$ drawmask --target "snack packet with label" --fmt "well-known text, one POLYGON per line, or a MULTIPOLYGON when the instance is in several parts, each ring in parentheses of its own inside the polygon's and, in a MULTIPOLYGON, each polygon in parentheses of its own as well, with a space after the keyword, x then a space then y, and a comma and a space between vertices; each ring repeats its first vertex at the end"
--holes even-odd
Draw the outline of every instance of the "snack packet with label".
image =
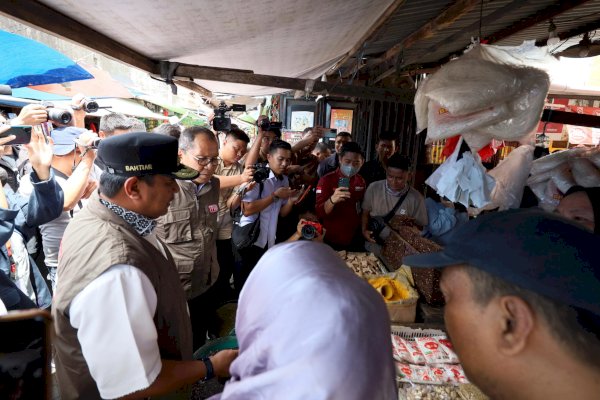
POLYGON ((410 353, 411 360, 410 361, 411 364, 426 364, 426 359, 414 340, 408 340, 401 338, 399 339, 403 342, 410 353))
POLYGON ((448 362, 452 364, 458 364, 459 362, 458 356, 456 354, 453 349, 453 345, 447 337, 435 337, 435 338, 441 346, 443 350, 448 356, 449 360, 448 362))
POLYGON ((412 357, 410 352, 406 346, 403 341, 399 336, 392 334, 393 355, 396 360, 401 361, 412 362, 412 357))
POLYGON ((415 341, 419 350, 420 350, 423 355, 425 359, 427 364, 449 363, 450 359, 448 355, 443 349, 439 342, 433 337, 425 337, 421 338, 416 338, 415 341))

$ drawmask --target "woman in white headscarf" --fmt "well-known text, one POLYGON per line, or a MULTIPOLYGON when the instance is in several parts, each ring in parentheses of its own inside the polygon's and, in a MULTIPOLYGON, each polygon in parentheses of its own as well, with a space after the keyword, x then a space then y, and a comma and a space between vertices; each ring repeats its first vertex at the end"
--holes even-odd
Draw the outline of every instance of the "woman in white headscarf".
POLYGON ((388 314, 381 296, 364 281, 356 276, 328 246, 306 240, 277 246, 266 253, 250 275, 240 295, 236 326, 240 352, 230 369, 232 377, 221 394, 212 398, 224 400, 243 399, 345 399, 397 399, 397 393, 388 314))

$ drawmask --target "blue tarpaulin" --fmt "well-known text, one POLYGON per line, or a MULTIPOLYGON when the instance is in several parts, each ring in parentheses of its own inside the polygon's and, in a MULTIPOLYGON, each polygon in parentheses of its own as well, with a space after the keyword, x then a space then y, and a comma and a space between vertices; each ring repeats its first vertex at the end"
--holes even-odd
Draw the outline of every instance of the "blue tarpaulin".
POLYGON ((67 57, 53 49, 39 42, 24 37, 0 30, 0 83, 16 88, 34 85, 69 82, 94 78, 90 73, 67 57))

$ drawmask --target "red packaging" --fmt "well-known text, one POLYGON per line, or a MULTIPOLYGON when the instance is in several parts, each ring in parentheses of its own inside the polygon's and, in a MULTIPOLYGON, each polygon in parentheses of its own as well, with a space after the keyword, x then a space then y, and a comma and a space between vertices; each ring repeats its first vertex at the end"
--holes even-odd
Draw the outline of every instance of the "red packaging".
POLYGON ((394 358, 399 361, 412 362, 412 358, 411 354, 402 340, 399 336, 392 334, 393 354, 394 358))
POLYGON ((397 370, 399 376, 401 381, 408 382, 412 382, 413 380, 413 371, 410 365, 405 363, 396 362, 397 370))
POLYGON ((435 383, 439 383, 442 384, 448 382, 449 382, 449 377, 448 375, 449 371, 442 366, 438 366, 431 366, 430 369, 430 373, 432 378, 435 383))
POLYGON ((410 361, 411 364, 424 364, 426 363, 426 359, 417 345, 415 341, 411 340, 407 340, 402 338, 399 339, 403 342, 410 353, 411 360, 410 361))
POLYGON ((438 366, 438 367, 446 369, 447 382, 455 384, 464 384, 469 382, 465 375, 463 368, 460 364, 447 364, 438 366))
POLYGON ((450 359, 448 355, 443 349, 439 342, 433 337, 425 337, 421 338, 416 338, 415 342, 423 355, 425 359, 427 364, 449 363, 450 359))
POLYGON ((454 364, 460 363, 458 357, 454 351, 453 346, 449 339, 445 337, 436 337, 437 340, 446 354, 447 354, 449 359, 449 363, 454 364))

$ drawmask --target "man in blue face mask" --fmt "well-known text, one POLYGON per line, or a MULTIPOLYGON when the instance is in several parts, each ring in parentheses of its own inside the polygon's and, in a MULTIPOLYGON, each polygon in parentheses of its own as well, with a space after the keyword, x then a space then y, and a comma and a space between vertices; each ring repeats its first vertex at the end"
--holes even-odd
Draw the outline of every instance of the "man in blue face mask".
POLYGON ((339 168, 321 178, 317 187, 316 211, 327 233, 324 238, 325 242, 337 249, 361 250, 362 245, 360 238, 361 212, 360 205, 364 196, 366 185, 365 181, 358 173, 364 162, 364 157, 360 146, 354 142, 350 142, 343 145, 339 154, 339 168))

